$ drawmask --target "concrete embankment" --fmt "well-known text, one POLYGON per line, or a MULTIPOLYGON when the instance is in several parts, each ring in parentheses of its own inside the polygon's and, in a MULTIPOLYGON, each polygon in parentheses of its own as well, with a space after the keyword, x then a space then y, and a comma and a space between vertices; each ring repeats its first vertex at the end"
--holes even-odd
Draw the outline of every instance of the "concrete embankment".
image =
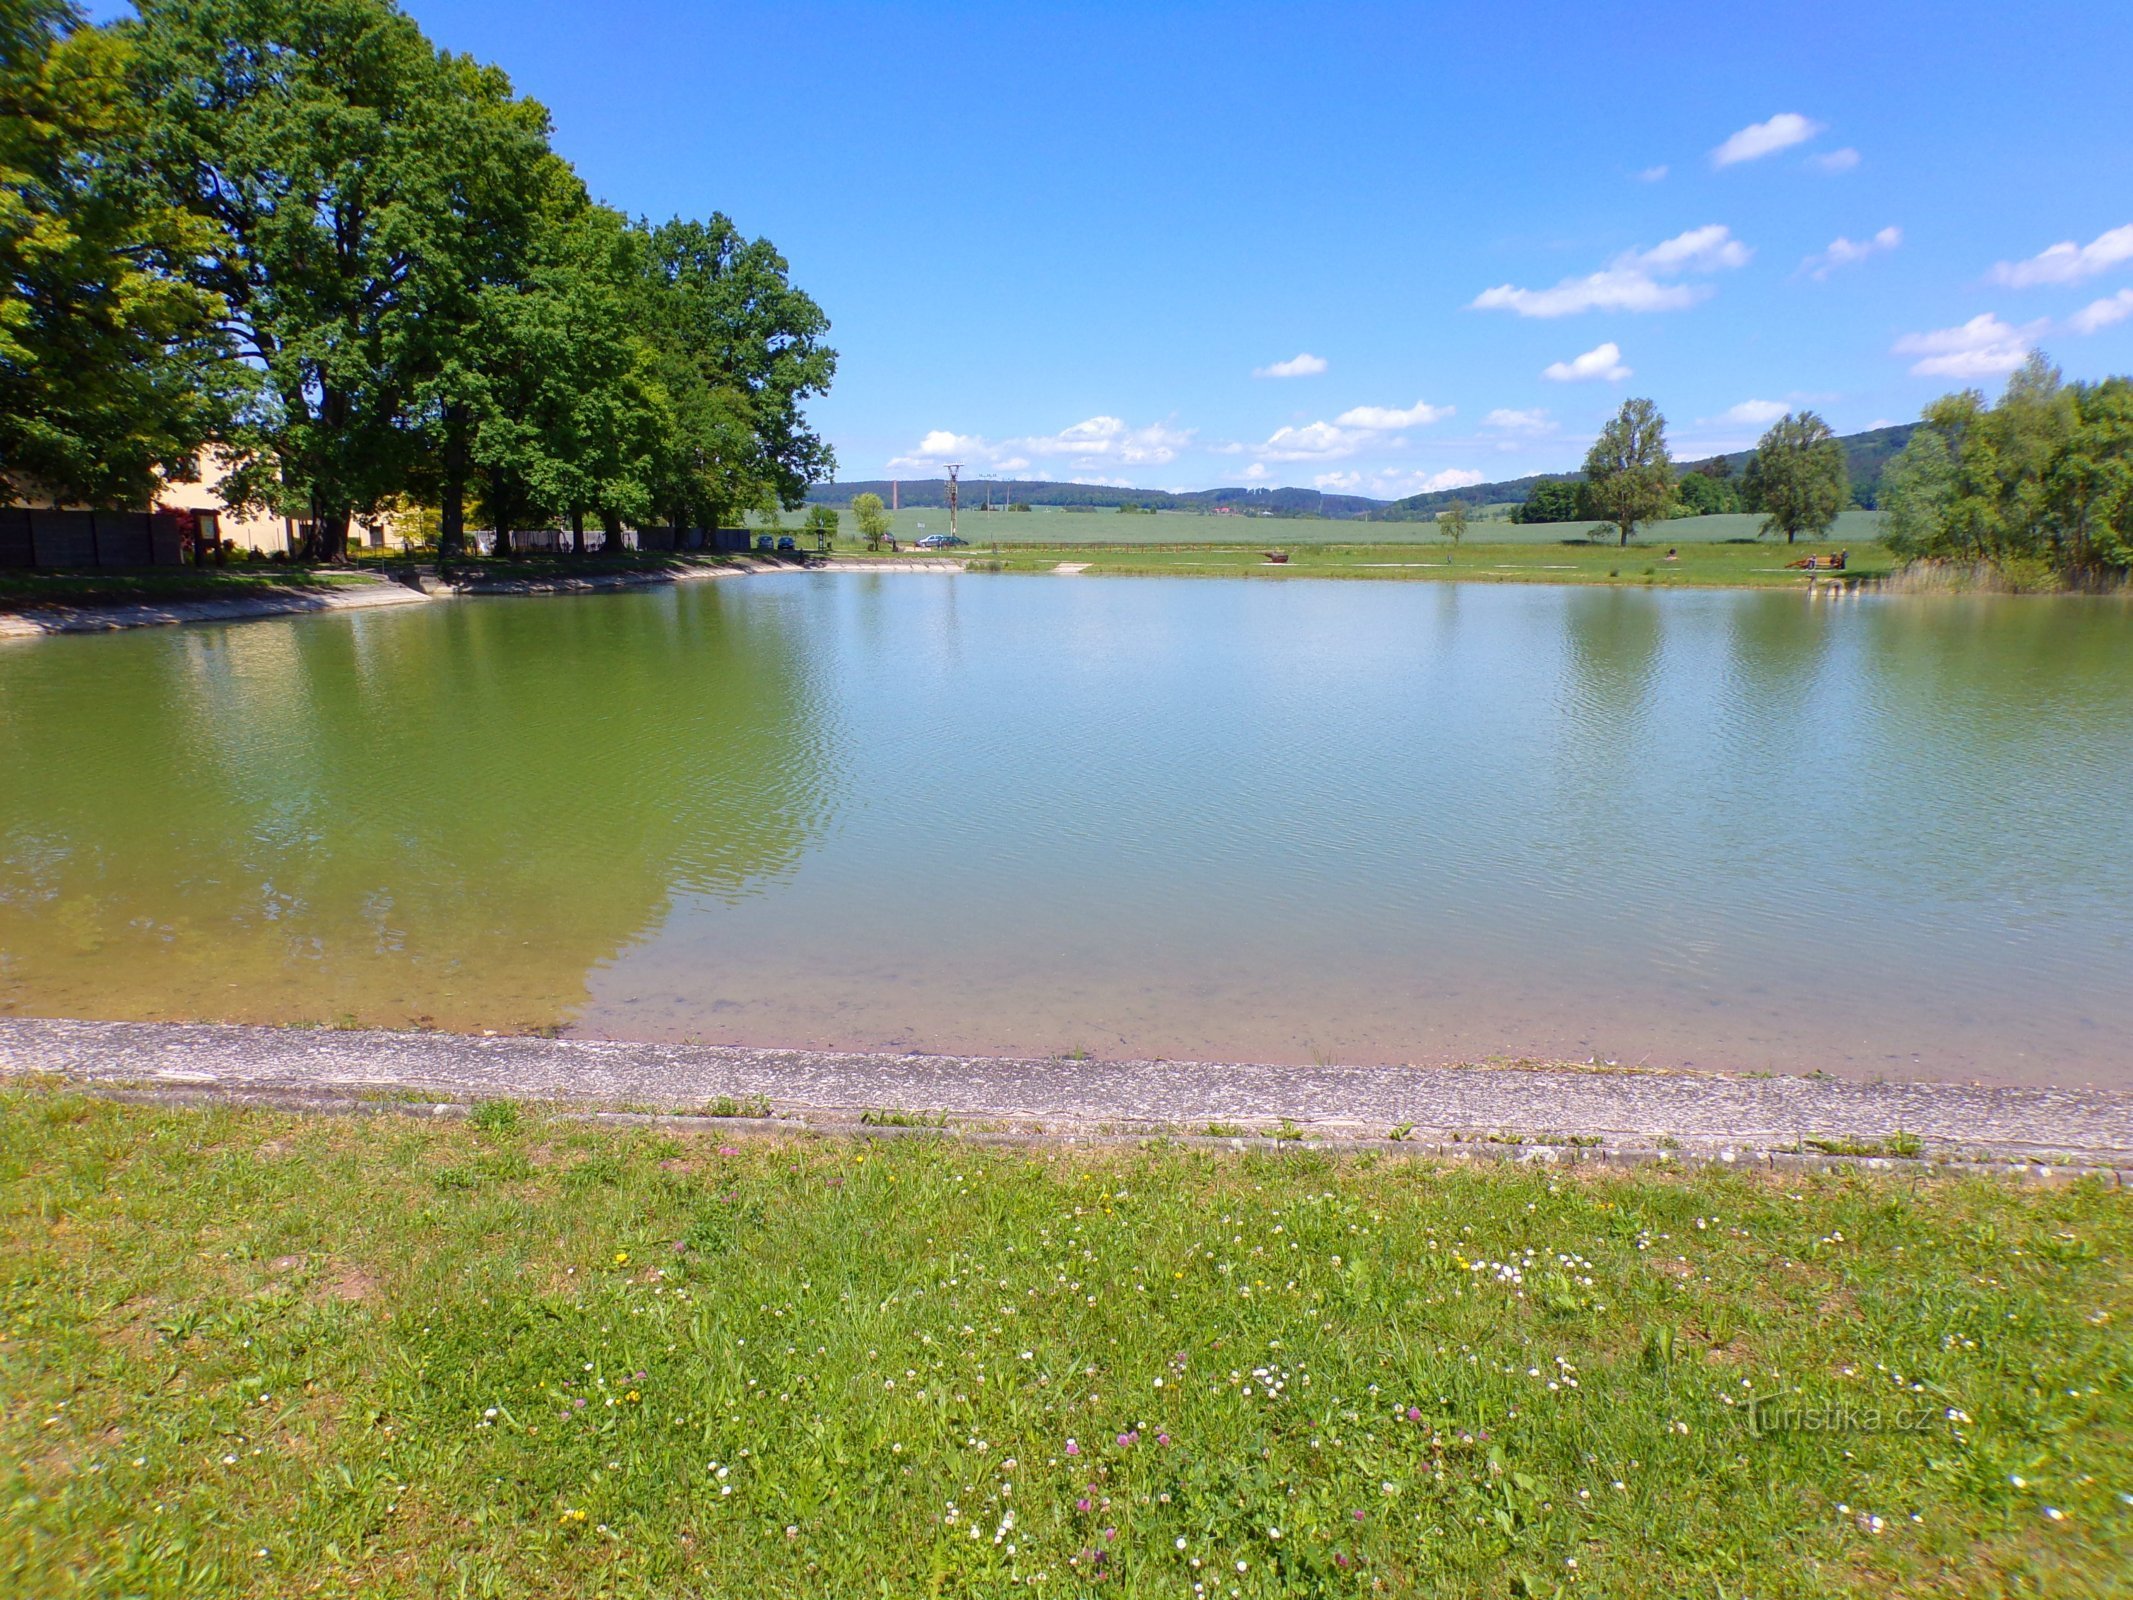
POLYGON ((258 594, 208 595, 36 607, 0 614, 0 638, 30 638, 69 633, 88 633, 192 622, 224 622, 274 616, 340 612, 425 604, 430 597, 416 589, 382 578, 365 575, 313 588, 281 590, 258 594))
POLYGON ((0 1076, 48 1076, 108 1092, 241 1099, 339 1109, 504 1097, 559 1102, 592 1113, 695 1113, 748 1109, 765 1126, 895 1133, 940 1124, 971 1137, 1076 1139, 1167 1136, 1232 1143, 1297 1137, 1428 1153, 1572 1161, 1700 1160, 1766 1166, 1954 1162, 2015 1167, 2033 1175, 2090 1172, 2133 1181, 2133 1093, 2103 1090, 1490 1068, 1328 1067, 846 1053, 524 1037, 0 1018, 0 1076))

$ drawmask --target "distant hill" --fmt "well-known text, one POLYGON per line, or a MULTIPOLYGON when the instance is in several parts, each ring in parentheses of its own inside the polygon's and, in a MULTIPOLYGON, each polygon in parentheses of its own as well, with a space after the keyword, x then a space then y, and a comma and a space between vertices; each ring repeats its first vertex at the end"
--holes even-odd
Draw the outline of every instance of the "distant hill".
MULTIPOLYGON (((1232 510, 1239 513, 1286 517, 1352 518, 1359 520, 1428 520, 1456 500, 1475 505, 1523 502, 1537 483, 1583 477, 1576 470, 1533 475, 1386 501, 1357 495, 1329 494, 1313 489, 1229 487, 1184 493, 1038 480, 962 480, 959 504, 968 509, 1017 504, 1115 509, 1123 504, 1153 510, 1192 511, 1232 510)), ((1840 437, 1847 454, 1855 497, 1862 506, 1873 507, 1886 463, 1905 445, 1917 424, 1902 424, 1840 437)), ((816 484, 808 493, 808 503, 846 507, 857 494, 871 492, 890 503, 893 485, 889 479, 816 484)), ((905 507, 943 507, 946 503, 946 479, 906 479, 894 484, 895 499, 905 507)), ((1752 450, 1729 453, 1722 458, 1737 478, 1754 454, 1752 450)), ((1683 471, 1702 467, 1706 461, 1679 462, 1683 471)))

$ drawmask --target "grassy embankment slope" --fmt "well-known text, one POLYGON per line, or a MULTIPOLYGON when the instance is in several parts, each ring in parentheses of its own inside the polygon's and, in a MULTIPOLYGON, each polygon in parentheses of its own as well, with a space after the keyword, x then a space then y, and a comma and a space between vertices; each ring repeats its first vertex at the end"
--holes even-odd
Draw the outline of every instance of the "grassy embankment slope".
POLYGON ((1945 1178, 1576 1172, 1333 1158, 1303 1145, 1277 1154, 1001 1150, 922 1138, 870 1145, 594 1127, 499 1105, 454 1122, 127 1108, 35 1089, 0 1098, 7 1511, 0 1561, 9 1594, 782 1595, 1076 1593, 1095 1580, 1117 1595, 2101 1595, 2133 1571, 2133 1209, 2123 1192, 1945 1178))
POLYGON ((365 581, 360 573, 349 570, 261 563, 225 567, 187 567, 70 571, 0 570, 0 613, 51 607, 146 603, 155 604, 177 600, 229 599, 327 592, 338 586, 365 581))

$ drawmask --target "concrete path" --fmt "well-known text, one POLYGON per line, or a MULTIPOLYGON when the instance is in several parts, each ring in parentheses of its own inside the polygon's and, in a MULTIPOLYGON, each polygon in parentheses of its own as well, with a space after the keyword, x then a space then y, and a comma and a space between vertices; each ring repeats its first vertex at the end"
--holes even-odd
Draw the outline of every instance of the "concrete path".
POLYGON ((1609 1157, 1677 1148, 1685 1155, 1728 1160, 1815 1153, 1808 1140, 1883 1141, 1900 1132, 1916 1137, 1928 1157, 2066 1163, 2133 1172, 2133 1094, 2112 1091, 1515 1069, 1321 1067, 977 1058, 765 1050, 605 1041, 224 1026, 0 1019, 0 1075, 47 1074, 97 1086, 309 1098, 524 1097, 612 1108, 699 1111, 714 1101, 766 1097, 778 1115, 826 1125, 848 1124, 867 1111, 945 1114, 1003 1128, 1061 1135, 1156 1131, 1206 1137, 1209 1125, 1266 1132, 1287 1118, 1317 1137, 1383 1140, 1397 1127, 1421 1145, 1503 1154, 1548 1147, 1609 1157))
POLYGON ((320 613, 426 604, 431 597, 388 579, 365 576, 316 589, 220 598, 187 598, 39 608, 0 614, 0 638, 32 638, 65 633, 103 632, 140 627, 204 621, 231 621, 283 615, 320 613))

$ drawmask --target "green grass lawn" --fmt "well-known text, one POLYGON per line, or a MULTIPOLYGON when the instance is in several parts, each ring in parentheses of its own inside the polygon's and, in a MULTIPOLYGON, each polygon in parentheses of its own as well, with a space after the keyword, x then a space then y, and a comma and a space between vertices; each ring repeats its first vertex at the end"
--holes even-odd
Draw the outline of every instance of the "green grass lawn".
POLYGON ((2133 1206, 2091 1184, 2026 1189, 1973 1178, 1573 1172, 1279 1152, 1003 1150, 920 1136, 875 1144, 587 1126, 500 1104, 453 1122, 121 1107, 51 1090, 0 1096, 0 1428, 8 1477, 0 1563, 9 1595, 1197 1595, 1726 1596, 2106 1594, 2133 1573, 2133 1206))
POLYGON ((1248 545, 999 545, 997 556, 989 542, 957 553, 982 568, 1016 572, 1052 572, 1060 563, 1085 564, 1088 573, 1102 575, 1253 576, 1283 579, 1318 577, 1615 584, 1659 587, 1806 587, 1807 575, 1786 568, 1788 559, 1845 548, 1848 552, 1847 579, 1886 577, 1899 565, 1881 543, 1810 543, 1789 549, 1781 542, 1642 541, 1625 549, 1571 538, 1549 542, 1491 543, 1500 526, 1487 524, 1455 550, 1442 539, 1423 544, 1332 544, 1268 542, 1248 545), (1268 563, 1265 551, 1285 550, 1291 558, 1284 566, 1268 563))

